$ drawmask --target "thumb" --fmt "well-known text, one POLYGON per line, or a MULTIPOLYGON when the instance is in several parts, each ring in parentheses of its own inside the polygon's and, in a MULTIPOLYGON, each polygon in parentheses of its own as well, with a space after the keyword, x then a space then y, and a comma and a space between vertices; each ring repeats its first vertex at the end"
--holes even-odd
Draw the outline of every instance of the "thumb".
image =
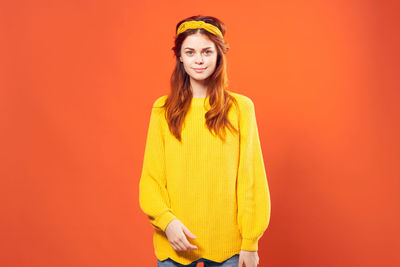
POLYGON ((239 261, 239 267, 243 267, 244 266, 243 263, 243 258, 240 254, 239 261))
POLYGON ((190 237, 191 238, 196 238, 196 236, 189 231, 186 226, 183 225, 183 229, 184 233, 190 237))

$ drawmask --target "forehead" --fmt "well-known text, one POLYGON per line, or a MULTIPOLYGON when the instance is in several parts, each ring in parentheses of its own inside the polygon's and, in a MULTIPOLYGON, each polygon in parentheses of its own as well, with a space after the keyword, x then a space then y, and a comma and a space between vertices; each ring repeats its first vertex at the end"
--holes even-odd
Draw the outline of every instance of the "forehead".
POLYGON ((208 47, 215 48, 215 46, 214 42, 209 39, 206 35, 200 34, 193 34, 186 37, 186 38, 182 44, 182 49, 188 48, 192 48, 196 50, 199 50, 208 47))

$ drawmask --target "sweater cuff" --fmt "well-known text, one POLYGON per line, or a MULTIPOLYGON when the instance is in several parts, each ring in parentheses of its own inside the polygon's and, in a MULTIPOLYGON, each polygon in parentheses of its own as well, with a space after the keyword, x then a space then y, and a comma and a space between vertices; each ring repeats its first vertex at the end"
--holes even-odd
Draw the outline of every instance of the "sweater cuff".
POLYGON ((258 242, 259 238, 255 239, 246 239, 244 238, 242 239, 241 250, 250 251, 258 251, 258 242))
POLYGON ((176 216, 171 213, 172 212, 167 211, 158 218, 157 223, 160 228, 165 232, 165 230, 168 225, 172 220, 176 218, 176 216))

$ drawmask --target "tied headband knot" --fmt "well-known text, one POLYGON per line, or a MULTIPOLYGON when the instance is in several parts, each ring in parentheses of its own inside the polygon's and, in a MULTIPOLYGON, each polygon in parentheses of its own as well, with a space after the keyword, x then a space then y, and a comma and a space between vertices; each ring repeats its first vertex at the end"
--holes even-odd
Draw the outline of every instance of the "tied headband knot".
POLYGON ((195 29, 202 28, 210 32, 223 38, 223 36, 219 28, 209 23, 207 23, 203 21, 185 21, 187 22, 183 22, 179 27, 177 31, 177 36, 181 33, 189 29, 195 29))

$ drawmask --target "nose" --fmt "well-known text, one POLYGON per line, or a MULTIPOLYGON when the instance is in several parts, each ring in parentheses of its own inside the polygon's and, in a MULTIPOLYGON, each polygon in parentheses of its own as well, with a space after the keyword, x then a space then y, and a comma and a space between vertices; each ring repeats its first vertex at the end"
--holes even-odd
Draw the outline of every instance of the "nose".
POLYGON ((203 59, 201 55, 202 54, 198 55, 197 55, 196 59, 196 63, 202 63, 203 61, 203 59))

